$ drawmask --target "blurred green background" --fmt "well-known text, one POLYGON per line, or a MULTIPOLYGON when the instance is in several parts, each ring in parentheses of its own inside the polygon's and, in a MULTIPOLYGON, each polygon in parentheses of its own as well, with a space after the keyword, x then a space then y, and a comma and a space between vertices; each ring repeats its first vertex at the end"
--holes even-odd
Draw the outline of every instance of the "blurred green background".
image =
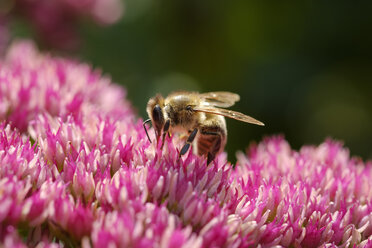
MULTIPOLYGON (((223 90, 239 93, 242 99, 232 109, 248 114, 264 122, 266 127, 250 125, 232 120, 227 120, 229 134, 227 148, 230 160, 235 161, 235 151, 244 149, 253 141, 259 142, 264 136, 282 133, 296 150, 304 144, 317 144, 330 137, 343 141, 353 155, 358 155, 366 159, 372 158, 372 84, 372 31, 372 3, 365 1, 328 1, 320 2, 301 1, 286 3, 282 2, 237 0, 233 1, 189 0, 125 0, 125 13, 120 22, 112 26, 103 28, 88 22, 82 23, 79 29, 82 35, 82 47, 71 55, 87 61, 113 77, 113 81, 124 85, 140 117, 147 118, 145 108, 147 100, 158 92, 165 95, 174 90, 194 90, 203 92, 223 90)), ((21 30, 23 24, 19 23, 14 32, 21 30)))

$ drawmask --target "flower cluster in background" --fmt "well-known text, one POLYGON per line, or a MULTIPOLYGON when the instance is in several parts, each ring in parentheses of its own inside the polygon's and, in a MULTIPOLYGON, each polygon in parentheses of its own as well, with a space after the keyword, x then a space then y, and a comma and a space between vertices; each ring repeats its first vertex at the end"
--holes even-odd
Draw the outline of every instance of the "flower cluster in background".
POLYGON ((222 154, 207 167, 206 159, 189 153, 179 160, 178 151, 181 145, 176 138, 167 140, 163 150, 148 142, 141 121, 137 120, 130 103, 125 100, 125 92, 108 78, 86 64, 40 53, 31 42, 18 42, 13 45, 0 63, 0 196, 0 243, 8 247, 19 246, 57 247, 61 246, 106 247, 234 247, 315 247, 323 245, 345 247, 372 246, 372 165, 350 157, 348 151, 336 142, 329 140, 317 147, 312 146, 304 147, 299 151, 292 150, 287 142, 281 137, 268 138, 248 150, 246 154, 240 153, 235 168, 226 161, 226 154, 222 154))
MULTIPOLYGON (((96 22, 103 25, 108 25, 117 22, 123 13, 123 7, 122 0, 60 0, 1 0, 5 2, 0 4, 0 37, 2 29, 6 27, 2 20, 10 19, 15 16, 17 16, 29 23, 39 36, 39 38, 46 44, 61 49, 73 49, 78 45, 79 41, 77 33, 77 27, 78 21, 84 17, 92 19, 96 22)), ((8 39, 0 38, 0 44, 8 39)))

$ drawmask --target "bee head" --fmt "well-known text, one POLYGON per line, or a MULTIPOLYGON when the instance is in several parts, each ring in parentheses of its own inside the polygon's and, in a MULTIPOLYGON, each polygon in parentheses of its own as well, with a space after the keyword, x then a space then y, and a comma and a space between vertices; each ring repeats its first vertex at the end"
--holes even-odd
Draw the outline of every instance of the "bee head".
POLYGON ((150 99, 147 105, 147 112, 151 120, 151 121, 156 133, 157 139, 158 140, 160 136, 165 123, 164 112, 163 114, 164 102, 164 98, 160 95, 158 95, 153 98, 150 99))

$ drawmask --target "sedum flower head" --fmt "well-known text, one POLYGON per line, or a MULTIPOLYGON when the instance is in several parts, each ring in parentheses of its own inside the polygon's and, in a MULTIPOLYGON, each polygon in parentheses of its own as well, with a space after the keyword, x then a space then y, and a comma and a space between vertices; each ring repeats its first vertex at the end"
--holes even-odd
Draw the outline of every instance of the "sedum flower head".
POLYGON ((1 35, 8 36, 7 24, 11 22, 14 16, 18 16, 27 21, 36 32, 44 43, 50 46, 61 49, 75 49, 79 42, 77 31, 77 27, 80 19, 90 19, 101 25, 109 25, 118 21, 123 14, 123 4, 122 0, 39 0, 5 0, 5 4, 2 4, 5 9, 0 11, 0 52, 4 42, 8 41, 10 37, 2 37, 1 35))
POLYGON ((125 100, 125 92, 108 78, 86 64, 40 53, 30 42, 18 42, 12 46, 0 63, 0 244, 9 247, 54 247, 67 246, 100 247, 104 246, 117 247, 367 247, 372 245, 372 173, 371 164, 350 157, 348 151, 340 143, 329 140, 318 146, 305 146, 298 151, 292 150, 289 144, 281 137, 270 137, 249 148, 246 153, 238 153, 238 163, 234 166, 226 161, 226 154, 221 154, 207 167, 205 158, 188 153, 182 159, 178 159, 178 152, 183 143, 176 137, 167 139, 163 150, 148 141, 140 120, 137 120, 129 102, 125 100))

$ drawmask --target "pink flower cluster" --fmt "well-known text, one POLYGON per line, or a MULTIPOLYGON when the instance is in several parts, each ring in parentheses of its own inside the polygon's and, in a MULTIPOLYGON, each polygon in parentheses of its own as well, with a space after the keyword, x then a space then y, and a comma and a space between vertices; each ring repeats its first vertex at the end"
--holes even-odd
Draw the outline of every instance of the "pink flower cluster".
MULTIPOLYGON (((13 15, 19 16, 30 24, 35 30, 44 43, 58 48, 67 49, 75 48, 78 43, 77 29, 78 21, 83 17, 87 17, 103 25, 113 24, 119 20, 123 13, 123 5, 122 0, 35 0, 5 0, 4 6, 6 7, 5 11, 0 11, 0 30, 1 28, 1 19, 8 19, 13 15)), ((4 39, 0 39, 0 42, 4 42, 4 39)))
POLYGON ((167 140, 163 150, 148 141, 141 123, 136 117, 121 88, 111 83, 110 79, 91 69, 88 65, 39 53, 31 43, 21 42, 13 45, 0 63, 0 189, 0 244, 6 247, 52 247, 71 246, 96 247, 303 247, 372 247, 372 165, 350 157, 347 150, 336 142, 329 140, 317 147, 304 147, 299 151, 293 151, 282 137, 272 137, 249 149, 247 154, 240 153, 235 167, 227 162, 225 154, 221 154, 208 167, 205 159, 189 153, 179 160, 178 150, 182 144, 175 138, 167 140))

